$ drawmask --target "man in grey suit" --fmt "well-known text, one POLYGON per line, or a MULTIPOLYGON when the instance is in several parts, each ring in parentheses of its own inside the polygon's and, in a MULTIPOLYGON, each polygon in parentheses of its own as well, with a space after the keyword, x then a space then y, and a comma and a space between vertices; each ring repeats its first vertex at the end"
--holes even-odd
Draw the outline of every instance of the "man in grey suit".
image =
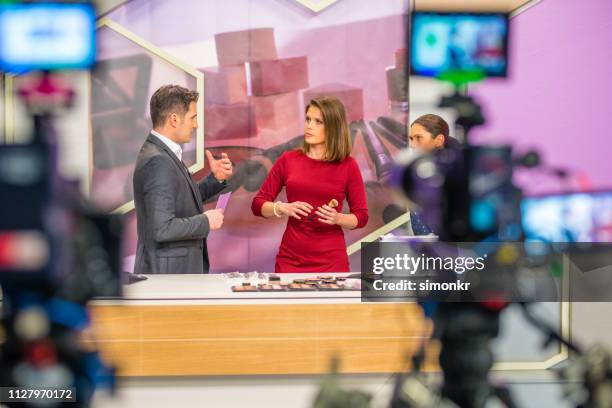
POLYGON ((208 273, 209 265, 206 238, 211 230, 219 229, 223 222, 223 210, 216 209, 203 212, 203 202, 221 191, 232 173, 232 165, 225 152, 218 161, 206 150, 206 156, 212 172, 198 186, 182 161, 182 145, 189 142, 198 126, 196 106, 199 94, 177 85, 165 85, 156 91, 150 99, 150 112, 153 128, 139 152, 133 178, 135 207, 137 215, 137 225, 138 241, 134 272, 152 274, 208 273))

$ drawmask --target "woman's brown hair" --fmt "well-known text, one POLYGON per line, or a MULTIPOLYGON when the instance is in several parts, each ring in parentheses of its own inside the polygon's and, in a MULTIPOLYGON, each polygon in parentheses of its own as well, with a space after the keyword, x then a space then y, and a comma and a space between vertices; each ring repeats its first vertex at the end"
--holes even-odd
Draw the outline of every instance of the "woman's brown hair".
MULTIPOLYGON (((338 98, 330 96, 326 96, 313 99, 305 106, 305 115, 310 107, 317 107, 321 112, 325 129, 325 145, 326 148, 323 161, 341 162, 350 155, 352 147, 350 135, 344 106, 338 98)), ((301 150, 307 155, 311 146, 304 141, 301 150)))
POLYGON ((449 135, 449 126, 447 122, 441 117, 437 115, 433 114, 426 114, 421 116, 414 120, 410 126, 417 124, 421 125, 425 130, 431 134, 433 138, 437 137, 441 133, 444 137, 444 145, 446 146, 448 141, 449 135))

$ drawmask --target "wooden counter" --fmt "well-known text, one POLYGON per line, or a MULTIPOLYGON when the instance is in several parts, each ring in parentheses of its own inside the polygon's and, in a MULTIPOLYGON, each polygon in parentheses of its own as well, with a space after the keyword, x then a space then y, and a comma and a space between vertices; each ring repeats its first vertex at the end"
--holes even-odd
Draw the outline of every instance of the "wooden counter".
MULTIPOLYGON (((103 356, 117 364, 121 376, 246 375, 315 374, 328 372, 331 357, 337 355, 341 361, 341 371, 347 373, 390 373, 407 368, 406 356, 410 356, 428 331, 420 309, 415 303, 361 303, 359 291, 334 292, 234 293, 223 275, 152 275, 149 280, 126 287, 125 299, 118 301, 95 300, 90 307, 95 334, 103 356)), ((435 369, 436 352, 432 352, 428 358, 427 369, 435 369)), ((283 275, 284 280, 306 275, 283 275)))

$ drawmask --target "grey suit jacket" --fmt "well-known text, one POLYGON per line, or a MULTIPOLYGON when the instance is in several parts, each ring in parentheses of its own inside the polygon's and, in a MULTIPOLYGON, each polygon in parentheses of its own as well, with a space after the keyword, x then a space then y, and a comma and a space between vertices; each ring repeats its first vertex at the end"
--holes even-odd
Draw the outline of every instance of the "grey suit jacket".
POLYGON ((225 184, 217 181, 211 174, 198 186, 184 165, 168 147, 154 135, 150 134, 141 148, 137 160, 133 180, 135 209, 137 214, 137 226, 138 240, 134 272, 138 273, 153 274, 208 273, 209 263, 206 241, 209 230, 208 218, 203 213, 202 202, 223 190, 225 184))

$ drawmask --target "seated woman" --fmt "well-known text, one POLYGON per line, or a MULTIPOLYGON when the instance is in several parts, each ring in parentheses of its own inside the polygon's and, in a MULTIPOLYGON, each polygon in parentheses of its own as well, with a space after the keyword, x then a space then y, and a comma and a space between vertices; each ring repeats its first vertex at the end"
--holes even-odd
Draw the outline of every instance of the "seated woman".
POLYGON ((305 109, 305 135, 303 145, 300 149, 284 153, 275 163, 252 203, 252 210, 255 215, 265 217, 289 217, 276 260, 275 272, 346 272, 350 271, 343 230, 364 227, 368 220, 368 213, 365 188, 358 165, 351 156, 351 141, 343 104, 336 97, 323 97, 311 100, 305 109), (287 203, 275 200, 283 187, 286 188, 287 203), (341 213, 345 199, 349 202, 350 213, 341 213))
MULTIPOLYGON (((441 117, 434 114, 425 114, 413 121, 410 127, 410 133, 409 137, 411 149, 428 154, 435 154, 440 151, 448 149, 455 150, 461 150, 461 145, 457 140, 449 135, 449 124, 441 117)), ((428 227, 414 211, 410 211, 410 215, 411 225, 414 235, 427 235, 435 232, 428 227)))

